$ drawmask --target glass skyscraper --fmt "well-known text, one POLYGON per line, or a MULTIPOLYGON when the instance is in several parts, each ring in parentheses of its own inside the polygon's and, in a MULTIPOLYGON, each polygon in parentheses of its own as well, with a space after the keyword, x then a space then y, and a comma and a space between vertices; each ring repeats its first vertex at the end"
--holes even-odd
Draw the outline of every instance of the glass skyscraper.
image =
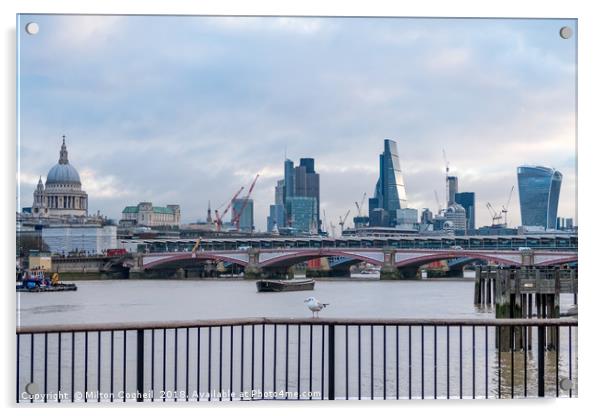
POLYGON ((320 176, 315 170, 315 162, 313 158, 301 158, 299 166, 295 167, 292 160, 286 159, 284 163, 284 178, 278 181, 275 190, 275 204, 270 206, 270 214, 268 218, 268 231, 272 231, 275 225, 279 228, 291 228, 298 232, 317 232, 320 228, 320 176))
POLYGON ((291 227, 300 232, 310 232, 315 229, 317 229, 317 211, 316 206, 317 202, 315 198, 311 197, 300 197, 295 196, 295 197, 288 198, 286 204, 287 211, 290 217, 291 227))
POLYGON ((285 227, 286 222, 284 205, 279 204, 270 205, 270 213, 267 219, 267 231, 270 232, 274 231, 275 226, 278 230, 285 227))
POLYGON ((467 226, 467 230, 475 230, 475 192, 458 192, 454 194, 455 202, 460 205, 465 209, 466 215, 467 226))
POLYGON ((549 229, 554 229, 556 225, 557 212, 562 178, 562 174, 558 171, 554 169, 540 166, 518 166, 517 171, 521 217, 521 222, 523 226, 540 226, 549 229))
POLYGON ((246 232, 252 232, 254 229, 254 224, 253 217, 254 219, 253 201, 252 199, 248 199, 245 206, 245 200, 241 198, 242 199, 234 199, 232 207, 232 217, 231 221, 234 222, 236 216, 240 214, 239 223, 239 230, 246 232))
POLYGON ((376 185, 374 198, 370 200, 371 210, 379 208, 383 209, 388 212, 389 224, 371 224, 371 226, 393 226, 397 215, 397 210, 403 208, 407 208, 407 200, 404 183, 400 166, 397 145, 395 141, 388 139, 384 139, 384 152, 380 154, 379 178, 376 185))

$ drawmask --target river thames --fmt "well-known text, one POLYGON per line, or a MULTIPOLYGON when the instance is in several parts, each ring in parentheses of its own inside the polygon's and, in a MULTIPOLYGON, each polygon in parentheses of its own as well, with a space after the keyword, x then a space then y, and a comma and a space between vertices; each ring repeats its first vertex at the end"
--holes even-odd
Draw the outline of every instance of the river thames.
MULTIPOLYGON (((79 290, 72 292, 38 293, 19 293, 17 297, 18 303, 17 325, 127 322, 259 317, 310 317, 311 313, 302 302, 310 295, 330 305, 320 313, 324 317, 349 318, 494 318, 494 311, 490 308, 478 308, 473 305, 474 282, 470 279, 440 280, 384 281, 354 278, 337 280, 318 280, 313 291, 270 293, 257 293, 254 281, 234 279, 170 280, 114 280, 76 281, 79 290)), ((561 313, 572 304, 572 296, 562 295, 561 300, 561 313)))
MULTIPOLYGON (((110 323, 266 317, 283 318, 306 318, 312 315, 302 301, 310 295, 330 305, 319 314, 325 318, 395 318, 489 319, 495 316, 492 308, 478 308, 473 305, 473 279, 393 281, 352 278, 337 280, 317 280, 314 291, 271 293, 257 293, 255 282, 238 279, 166 280, 115 280, 77 281, 78 291, 69 292, 17 294, 17 318, 19 326, 40 325, 110 323)), ((376 390, 375 395, 425 397, 446 395, 449 379, 450 397, 481 397, 498 394, 497 359, 502 358, 502 394, 509 395, 510 359, 515 359, 514 388, 522 392, 524 388, 523 368, 527 368, 528 396, 536 395, 536 351, 498 357, 495 345, 495 328, 470 330, 452 327, 446 338, 446 327, 440 327, 437 335, 432 327, 385 327, 362 328, 360 338, 357 326, 337 329, 337 369, 346 368, 342 346, 349 340, 347 353, 351 357, 361 356, 361 364, 352 363, 346 377, 337 377, 337 396, 369 395, 376 390), (404 358, 402 363, 394 361, 397 349, 404 358), (449 344, 451 351, 448 367, 445 353, 449 344), (377 346, 371 350, 371 335, 377 346), (398 371, 401 375, 400 383, 395 381, 398 371), (383 370, 384 355, 389 357, 383 370), (474 351, 474 339, 479 347, 474 351)), ((207 393, 219 387, 248 392, 252 383, 266 390, 307 391, 321 387, 321 369, 322 327, 277 326, 257 326, 216 328, 187 331, 153 331, 154 349, 148 332, 145 339, 146 350, 157 354, 152 358, 156 379, 144 381, 148 385, 155 383, 153 391, 180 391, 191 380, 189 388, 207 393), (248 369, 241 373, 254 359, 260 363, 260 344, 269 358, 276 347, 279 363, 266 365, 261 380, 258 369, 252 380, 248 369), (194 359, 189 372, 183 358, 187 355, 187 348, 199 352, 198 367, 211 363, 212 373, 198 368, 194 359), (292 372, 300 355, 306 363, 313 353, 311 365, 300 369, 298 379, 286 376, 289 366, 292 372), (226 358, 233 347, 231 364, 225 357, 223 374, 215 357, 209 361, 206 355, 223 350, 226 358), (256 337, 257 351, 240 353, 239 343, 250 343, 251 336, 256 337), (284 345, 291 347, 284 364, 284 345), (164 387, 161 382, 163 373, 168 381, 164 387)), ((78 355, 85 352, 85 342, 103 347, 100 358, 93 348, 87 356, 90 365, 85 368, 76 362, 74 379, 89 377, 88 390, 108 391, 110 387, 105 374, 96 390, 97 360, 105 371, 111 347, 109 333, 91 332, 87 341, 82 334, 63 336, 61 369, 69 375, 68 359, 72 350, 78 355)), ((562 343, 559 363, 559 376, 576 378, 576 328, 570 336, 574 343, 570 364, 562 343)), ((50 370, 48 383, 50 391, 57 391, 58 335, 48 336, 50 370)), ((135 362, 128 358, 126 388, 119 387, 123 372, 120 364, 113 369, 117 390, 135 391, 135 362)), ((31 355, 29 338, 22 336, 20 361, 22 368, 19 384, 24 386, 31 377, 27 362, 31 355)), ((546 391, 554 393, 556 352, 548 352, 546 356, 546 391)), ((36 337, 34 356, 43 363, 43 338, 36 337)), ((572 296, 562 296, 560 308, 563 313, 572 305, 572 296)), ((137 334, 133 331, 127 335, 128 356, 135 343, 137 334)), ((116 330, 113 341, 116 346, 123 346, 123 333, 116 330)), ((34 370, 34 379, 41 380, 43 376, 39 367, 34 370)), ((70 377, 63 376, 63 389, 71 385, 70 377)), ((568 328, 561 328, 561 337, 566 340, 568 328)))

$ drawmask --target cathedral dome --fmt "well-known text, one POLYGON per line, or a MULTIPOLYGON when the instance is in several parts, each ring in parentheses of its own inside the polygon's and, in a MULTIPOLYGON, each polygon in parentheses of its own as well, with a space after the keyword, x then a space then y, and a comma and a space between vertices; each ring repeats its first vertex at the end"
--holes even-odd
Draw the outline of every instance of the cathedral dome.
POLYGON ((78 172, 72 165, 68 164, 61 164, 59 163, 52 167, 48 173, 46 181, 46 185, 53 184, 81 184, 80 178, 78 172))
POLYGON ((47 175, 46 186, 54 184, 74 184, 81 185, 80 177, 78 172, 73 166, 69 164, 67 151, 64 139, 61 148, 59 162, 50 169, 47 175))

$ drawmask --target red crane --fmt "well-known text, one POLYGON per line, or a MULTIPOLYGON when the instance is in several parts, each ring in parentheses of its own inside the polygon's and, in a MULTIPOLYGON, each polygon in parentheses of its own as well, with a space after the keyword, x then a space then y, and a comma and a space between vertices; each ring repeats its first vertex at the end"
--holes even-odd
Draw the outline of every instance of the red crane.
POLYGON ((234 195, 230 200, 228 204, 222 213, 220 214, 218 210, 216 208, 215 213, 216 220, 215 218, 216 229, 218 232, 222 230, 221 229, 223 223, 222 219, 226 214, 232 206, 234 201, 242 191, 243 191, 244 187, 241 187, 234 195))
POLYGON ((251 194, 253 190, 259 176, 259 174, 257 174, 252 183, 245 197, 244 197, 242 205, 239 212, 235 211, 237 210, 233 210, 234 215, 232 221, 233 225, 235 225, 237 232, 240 228, 240 218, 246 207, 248 203, 251 194))

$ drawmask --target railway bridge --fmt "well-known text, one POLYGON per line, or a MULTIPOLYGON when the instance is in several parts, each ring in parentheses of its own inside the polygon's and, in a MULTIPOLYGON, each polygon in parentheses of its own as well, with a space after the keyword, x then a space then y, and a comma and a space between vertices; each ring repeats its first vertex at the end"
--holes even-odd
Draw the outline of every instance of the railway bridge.
POLYGON ((328 257, 348 258, 347 262, 339 262, 339 266, 348 267, 355 263, 364 262, 380 267, 380 279, 414 278, 420 266, 439 260, 462 258, 480 260, 508 266, 528 266, 541 267, 567 264, 577 262, 577 250, 525 249, 464 249, 460 248, 428 249, 410 249, 383 247, 377 248, 309 247, 305 248, 249 248, 234 250, 203 250, 193 253, 189 251, 144 253, 136 255, 130 271, 132 273, 148 271, 168 266, 177 267, 185 267, 209 261, 235 264, 244 270, 245 277, 250 278, 278 277, 287 275, 290 268, 296 264, 313 259, 328 257))

